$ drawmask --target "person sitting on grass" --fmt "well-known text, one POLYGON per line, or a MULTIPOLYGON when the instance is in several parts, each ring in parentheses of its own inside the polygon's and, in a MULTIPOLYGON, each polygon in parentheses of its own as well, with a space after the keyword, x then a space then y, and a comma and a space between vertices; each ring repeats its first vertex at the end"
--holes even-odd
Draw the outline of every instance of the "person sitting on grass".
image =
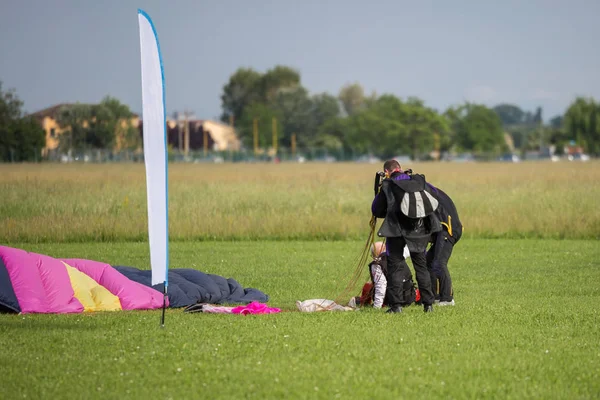
MULTIPOLYGON (((369 265, 370 281, 364 284, 362 291, 360 296, 353 297, 349 302, 349 306, 354 307, 361 305, 373 305, 373 308, 379 309, 386 306, 387 278, 386 279, 387 265, 387 256, 385 242, 376 242, 371 245, 371 252, 372 260, 369 265)), ((407 306, 415 302, 419 302, 420 296, 417 289, 415 289, 412 279, 412 275, 409 269, 406 269, 407 273, 403 280, 404 286, 402 293, 404 298, 402 305, 407 306)), ((410 257, 410 252, 406 246, 404 252, 405 259, 410 257)))

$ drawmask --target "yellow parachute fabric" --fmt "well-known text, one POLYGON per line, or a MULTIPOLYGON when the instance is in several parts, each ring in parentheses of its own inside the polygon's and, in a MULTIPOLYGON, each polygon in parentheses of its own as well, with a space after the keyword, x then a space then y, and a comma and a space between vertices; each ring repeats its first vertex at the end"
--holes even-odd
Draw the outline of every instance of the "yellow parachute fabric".
POLYGON ((111 293, 104 287, 82 272, 64 262, 63 263, 67 270, 74 293, 74 295, 84 307, 84 312, 103 311, 118 311, 122 310, 119 298, 111 293))

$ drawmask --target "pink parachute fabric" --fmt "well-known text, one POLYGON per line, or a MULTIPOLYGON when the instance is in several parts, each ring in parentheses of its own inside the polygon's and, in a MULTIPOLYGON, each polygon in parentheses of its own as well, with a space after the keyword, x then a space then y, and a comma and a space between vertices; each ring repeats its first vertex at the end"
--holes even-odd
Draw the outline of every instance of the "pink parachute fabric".
MULTIPOLYGON (((79 259, 61 259, 66 263, 84 273, 90 277, 99 284, 103 286, 113 294, 119 297, 123 310, 157 309, 162 307, 163 299, 163 294, 154 289, 129 279, 115 269, 110 265, 106 263, 91 260, 79 259)), ((167 300, 167 306, 169 306, 168 299, 167 300)))
POLYGON ((129 279, 108 264, 96 261, 80 259, 60 259, 15 248, 0 245, 0 266, 2 281, 0 281, 0 305, 19 313, 82 313, 86 309, 77 296, 82 295, 87 300, 96 300, 98 304, 88 310, 101 311, 115 311, 115 303, 118 309, 129 310, 156 309, 162 307, 163 296, 159 291, 129 279), (76 275, 69 273, 69 269, 77 270, 82 274, 76 275), (116 297, 120 300, 116 303, 107 298, 107 293, 112 298, 116 297), (85 285, 81 279, 88 281, 85 285), (76 289, 83 292, 75 293, 76 289), (114 305, 109 307, 109 303, 114 305))
POLYGON ((240 314, 244 315, 253 314, 265 314, 278 313, 282 311, 278 308, 269 307, 265 304, 257 302, 252 302, 245 306, 239 306, 232 309, 232 314, 240 314))
POLYGON ((5 265, 22 313, 79 313, 84 311, 84 307, 75 296, 67 270, 62 262, 49 256, 29 252, 19 249, 0 246, 0 258, 5 265))

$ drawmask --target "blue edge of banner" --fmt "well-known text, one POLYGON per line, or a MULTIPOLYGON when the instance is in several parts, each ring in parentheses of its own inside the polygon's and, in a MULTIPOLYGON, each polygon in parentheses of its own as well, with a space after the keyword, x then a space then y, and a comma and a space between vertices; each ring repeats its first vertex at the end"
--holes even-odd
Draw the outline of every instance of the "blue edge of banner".
POLYGON ((165 138, 165 180, 166 212, 166 263, 165 279, 164 286, 166 294, 168 283, 169 254, 168 241, 168 231, 169 233, 168 224, 168 156, 166 142, 167 144, 166 117, 165 86, 164 70, 161 50, 157 32, 151 17, 142 9, 138 9, 138 13, 144 16, 148 21, 153 31, 156 42, 158 53, 161 73, 163 96, 163 115, 164 127, 163 127, 165 138))

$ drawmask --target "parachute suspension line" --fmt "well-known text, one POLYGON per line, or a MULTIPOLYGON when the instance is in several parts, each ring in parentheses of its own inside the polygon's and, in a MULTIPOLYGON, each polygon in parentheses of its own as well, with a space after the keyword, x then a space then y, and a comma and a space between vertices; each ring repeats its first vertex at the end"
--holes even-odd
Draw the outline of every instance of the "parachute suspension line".
MULTIPOLYGON (((375 234, 377 222, 377 218, 372 214, 369 224, 370 228, 368 237, 364 247, 358 258, 354 272, 348 284, 342 293, 336 297, 332 306, 346 300, 350 297, 352 291, 354 291, 358 281, 363 274, 363 268, 367 267, 370 254, 370 250, 374 244, 375 240, 375 234)), ((382 175, 378 171, 376 178, 374 189, 376 197, 381 192, 381 181, 382 175)))
POLYGON ((363 269, 367 266, 370 255, 370 251, 375 239, 376 217, 372 216, 369 224, 370 228, 368 237, 364 247, 358 258, 356 266, 352 276, 344 291, 335 298, 334 303, 339 304, 351 297, 351 293, 355 290, 357 283, 363 274, 363 269))

